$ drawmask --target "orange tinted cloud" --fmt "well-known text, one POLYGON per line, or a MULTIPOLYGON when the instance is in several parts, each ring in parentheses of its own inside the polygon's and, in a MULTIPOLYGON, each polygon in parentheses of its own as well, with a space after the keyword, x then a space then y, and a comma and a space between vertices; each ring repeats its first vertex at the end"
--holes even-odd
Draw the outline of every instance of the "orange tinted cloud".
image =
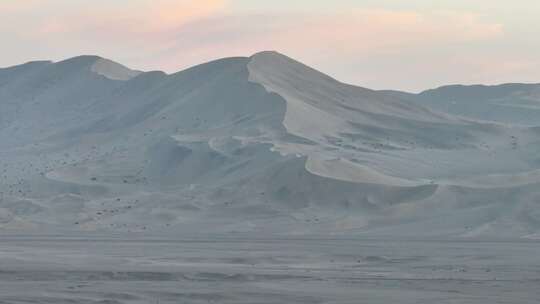
MULTIPOLYGON (((277 15, 233 15, 228 10, 229 0, 140 0, 120 1, 107 5, 88 5, 84 7, 73 0, 49 0, 46 6, 40 6, 43 11, 38 18, 27 18, 26 25, 19 30, 13 25, 10 30, 30 39, 40 40, 46 36, 48 41, 71 42, 79 40, 101 45, 105 48, 116 45, 135 48, 140 51, 150 50, 164 54, 168 53, 171 59, 179 57, 171 52, 182 47, 180 57, 185 57, 186 53, 215 54, 212 58, 238 54, 242 50, 244 55, 263 49, 276 49, 295 54, 302 52, 333 54, 340 56, 350 54, 393 53, 405 48, 416 48, 441 44, 453 44, 497 38, 505 33, 501 24, 483 20, 482 16, 465 12, 424 12, 377 9, 357 9, 342 13, 312 14, 293 13, 277 15), (226 42, 221 37, 229 38, 226 42)), ((3 7, 28 8, 43 2, 43 0, 3 1, 3 7)), ((168 58, 160 58, 159 62, 169 62, 168 58)), ((26 17, 14 15, 12 23, 16 23, 17 17, 26 17)), ((169 70, 174 67, 159 67, 169 70)), ((182 62, 177 66, 181 67, 186 64, 182 62)), ((0 10, 0 17, 5 17, 0 10)))
POLYGON ((4 14, 9 13, 10 13, 36 8, 38 5, 43 4, 43 0, 26 0, 22 1, 4 0, 0 2, 0 13, 4 14))
POLYGON ((300 48, 308 46, 316 46, 328 49, 337 48, 344 52, 392 52, 404 47, 417 47, 438 44, 444 44, 463 43, 500 37, 504 33, 502 24, 483 21, 481 17, 472 13, 454 12, 444 12, 420 13, 412 11, 363 10, 358 10, 349 13, 309 18, 304 23, 274 35, 277 44, 300 48))
MULTIPOLYGON (((4 2, 0 0, 0 30, 0 34, 18 43, 6 44, 5 51, 18 61, 29 59, 60 59, 81 54, 97 54, 119 61, 134 68, 146 70, 157 69, 173 72, 201 62, 228 56, 246 56, 262 50, 273 49, 302 60, 347 81, 370 85, 382 77, 402 76, 394 68, 405 70, 408 62, 418 60, 417 66, 431 60, 425 70, 427 76, 434 60, 448 62, 451 51, 457 47, 467 50, 479 46, 486 51, 493 42, 504 41, 506 35, 504 25, 479 14, 461 11, 425 11, 378 9, 354 9, 346 11, 303 13, 299 11, 278 12, 236 12, 230 4, 236 0, 119 0, 98 6, 86 1, 64 0, 29 0, 4 2), (379 60, 372 70, 366 72, 366 61, 379 60), (5 14, 7 6, 15 13, 5 14), (48 4, 30 7, 44 2, 48 4), (378 67, 386 65, 386 71, 378 67)), ((479 52, 468 52, 472 60, 483 55, 479 52)))
MULTIPOLYGON (((52 14, 40 26, 40 32, 48 34, 98 30, 105 36, 116 33, 130 35, 136 33, 153 33, 174 28, 191 21, 207 17, 221 12, 226 6, 228 0, 136 0, 123 5, 117 5, 93 6, 82 9, 78 6, 63 6, 63 12, 52 14)), ((66 0, 51 0, 58 4, 66 0)))
POLYGON ((345 13, 321 15, 306 15, 294 14, 277 16, 267 15, 237 16, 226 16, 219 18, 214 18, 193 24, 188 24, 177 32, 175 37, 196 39, 196 44, 184 43, 176 47, 172 46, 168 56, 164 56, 159 59, 159 66, 172 66, 175 61, 180 66, 185 66, 188 60, 208 58, 218 58, 224 52, 230 55, 247 55, 265 49, 275 49, 300 58, 311 58, 315 63, 318 56, 341 61, 346 60, 347 56, 370 56, 382 54, 395 54, 405 50, 423 49, 436 46, 445 46, 498 39, 504 35, 504 27, 500 24, 483 20, 481 16, 464 12, 436 12, 422 13, 411 11, 370 10, 356 10, 345 13))
POLYGON ((205 0, 191 1, 159 0, 157 5, 152 5, 149 12, 152 17, 151 19, 151 23, 156 29, 173 27, 178 26, 186 22, 205 17, 220 12, 225 9, 228 1, 222 0, 205 0))

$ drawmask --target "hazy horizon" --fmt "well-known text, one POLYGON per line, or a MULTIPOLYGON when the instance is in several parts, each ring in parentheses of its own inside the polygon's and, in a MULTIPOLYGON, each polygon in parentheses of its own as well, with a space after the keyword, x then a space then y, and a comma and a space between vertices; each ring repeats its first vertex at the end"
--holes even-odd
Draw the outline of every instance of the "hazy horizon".
MULTIPOLYGON (((389 88, 384 87, 382 88, 375 88, 364 86, 361 84, 344 81, 337 77, 335 79, 340 82, 351 85, 375 90, 388 91, 393 91, 409 93, 414 93, 416 94, 443 87, 454 86, 486 86, 486 87, 506 85, 511 84, 530 84, 532 85, 540 83, 540 81, 536 82, 533 81, 529 82, 517 82, 513 81, 497 83, 447 83, 432 87, 421 88, 417 90, 412 90, 389 88)), ((284 55, 288 54, 274 50, 261 50, 261 51, 243 56, 232 56, 212 59, 212 60, 196 63, 183 67, 176 71, 167 71, 160 69, 148 69, 142 70, 132 69, 134 70, 140 72, 162 72, 169 75, 185 71, 197 66, 205 64, 214 61, 223 59, 239 57, 244 58, 248 58, 256 54, 266 52, 268 51, 277 52, 284 55)), ((38 62, 49 61, 53 63, 56 63, 69 60, 75 58, 85 56, 94 56, 112 61, 131 69, 133 68, 123 63, 98 54, 79 54, 54 61, 46 58, 22 62, 8 66, 0 66, 0 69, 5 68, 22 65, 33 62, 38 62)), ((328 74, 327 71, 321 70, 318 71, 324 74, 328 74)), ((296 60, 298 58, 291 58, 296 60)))

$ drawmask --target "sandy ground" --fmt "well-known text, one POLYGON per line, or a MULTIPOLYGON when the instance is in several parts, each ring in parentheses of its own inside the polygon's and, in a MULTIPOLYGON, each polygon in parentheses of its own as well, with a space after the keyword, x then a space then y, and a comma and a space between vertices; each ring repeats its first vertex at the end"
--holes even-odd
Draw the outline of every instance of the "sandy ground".
POLYGON ((540 257, 540 243, 532 241, 449 240, 445 241, 409 240, 293 238, 215 237, 170 239, 109 237, 21 236, 2 236, 0 244, 0 303, 300 303, 538 303, 540 299, 540 257))

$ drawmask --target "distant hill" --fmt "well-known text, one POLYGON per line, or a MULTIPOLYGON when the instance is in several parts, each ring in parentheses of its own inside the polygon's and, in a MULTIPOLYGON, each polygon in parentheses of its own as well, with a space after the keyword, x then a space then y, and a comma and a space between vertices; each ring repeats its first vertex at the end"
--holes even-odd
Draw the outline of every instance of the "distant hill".
POLYGON ((396 95, 400 95, 408 100, 420 105, 429 107, 435 110, 455 115, 496 122, 529 126, 535 126, 540 125, 540 84, 504 84, 495 86, 486 86, 482 85, 464 86, 460 85, 446 86, 431 90, 428 90, 416 95, 399 92, 392 92, 396 95))

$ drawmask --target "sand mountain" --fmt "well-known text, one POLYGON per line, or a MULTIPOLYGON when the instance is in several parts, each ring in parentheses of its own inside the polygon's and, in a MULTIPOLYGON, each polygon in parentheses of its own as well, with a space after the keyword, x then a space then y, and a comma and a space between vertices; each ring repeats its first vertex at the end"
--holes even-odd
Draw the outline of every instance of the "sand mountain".
POLYGON ((180 233, 188 231, 225 233, 253 231, 293 234, 326 233, 394 235, 442 235, 465 236, 488 235, 534 237, 540 232, 540 131, 535 114, 521 109, 537 109, 537 88, 521 85, 471 88, 457 87, 442 88, 416 95, 401 92, 377 91, 345 84, 277 52, 262 52, 249 57, 228 58, 207 63, 174 74, 135 71, 106 59, 94 56, 82 56, 60 62, 33 62, 0 70, 0 226, 2 230, 37 231, 83 231, 106 230, 122 232, 180 233))

